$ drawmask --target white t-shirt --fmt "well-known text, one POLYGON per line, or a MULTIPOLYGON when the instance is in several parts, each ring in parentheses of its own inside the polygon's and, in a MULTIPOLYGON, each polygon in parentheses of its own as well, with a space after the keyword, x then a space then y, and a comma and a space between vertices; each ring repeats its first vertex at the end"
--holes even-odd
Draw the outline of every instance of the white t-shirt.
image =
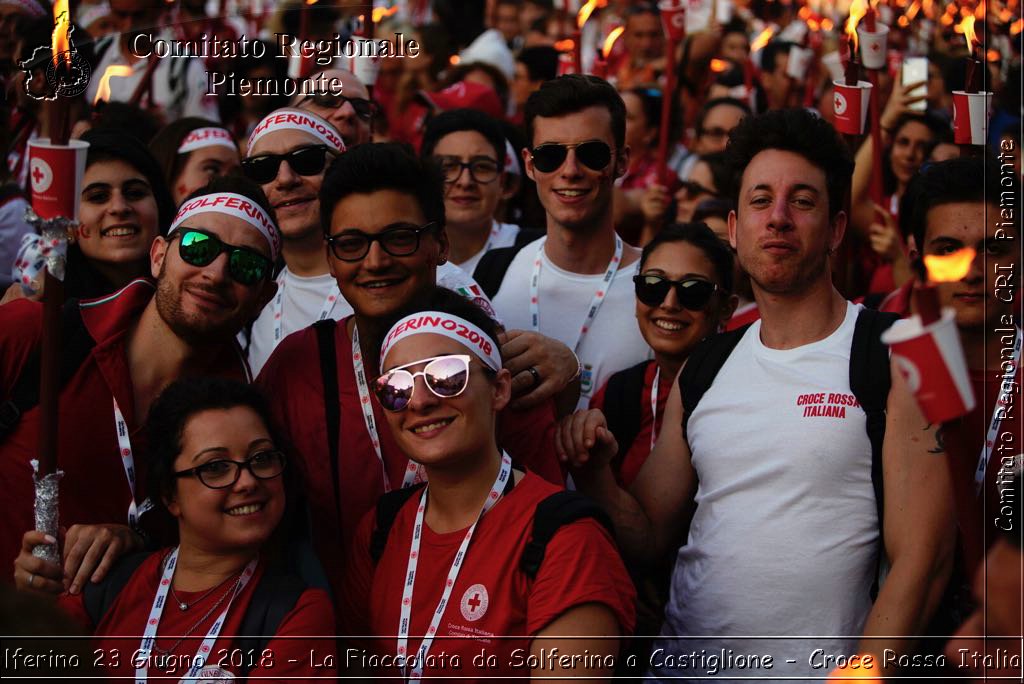
POLYGON ((657 668, 671 654, 698 652, 773 655, 773 669, 721 666, 725 676, 825 677, 832 668, 813 669, 808 660, 816 648, 833 655, 854 653, 871 605, 869 593, 874 578, 879 541, 879 524, 871 476, 872 456, 865 416, 849 386, 850 350, 859 306, 849 305, 842 325, 825 339, 790 350, 771 350, 760 342, 761 321, 754 322, 736 347, 689 419, 687 433, 699 484, 688 541, 678 552, 662 636, 712 636, 718 638, 657 641, 652 664, 654 676, 701 676, 708 672, 693 665, 657 668), (736 636, 810 636, 814 639, 740 639, 736 636))
MULTIPOLYGON (((632 278, 637 272, 639 261, 617 270, 594 321, 576 352, 582 365, 580 408, 588 407, 591 396, 616 372, 632 366, 651 357, 650 349, 640 333, 635 317, 635 299, 632 278)), ((604 274, 577 274, 558 268, 542 251, 541 270, 538 288, 539 332, 564 343, 573 349, 597 289, 602 285, 604 274)), ((512 262, 493 301, 499 315, 509 329, 532 330, 530 307, 530 285, 535 257, 542 242, 538 240, 523 247, 512 262)))
MULTIPOLYGON (((277 280, 281 301, 281 333, 277 336, 275 323, 277 294, 265 308, 252 326, 248 358, 254 376, 258 374, 280 341, 292 333, 305 328, 322 319, 340 320, 352 314, 353 309, 341 294, 334 277, 329 273, 320 276, 302 277, 292 274, 286 266, 279 275, 277 280)), ((494 313, 491 303, 474 279, 467 273, 450 262, 437 267, 437 284, 460 293, 475 301, 490 313, 494 313)))
POLYGON ((482 249, 462 263, 456 265, 471 275, 475 270, 481 258, 490 250, 513 246, 516 238, 520 231, 520 226, 513 224, 499 222, 495 220, 492 225, 490 236, 482 249))

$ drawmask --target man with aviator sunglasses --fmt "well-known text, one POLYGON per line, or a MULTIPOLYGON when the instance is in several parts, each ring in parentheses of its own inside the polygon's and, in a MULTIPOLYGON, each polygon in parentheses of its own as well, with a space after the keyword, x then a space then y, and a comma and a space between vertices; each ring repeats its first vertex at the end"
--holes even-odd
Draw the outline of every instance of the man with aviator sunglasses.
POLYGON ((371 142, 373 118, 379 114, 379 107, 371 98, 366 87, 355 74, 346 69, 337 69, 329 68, 314 74, 312 78, 314 82, 335 82, 341 85, 341 96, 325 92, 308 95, 297 94, 292 101, 292 106, 315 113, 337 128, 347 148, 371 142))
MULTIPOLYGON (((152 401, 163 388, 185 373, 248 381, 252 378, 234 337, 272 296, 275 287, 269 273, 280 240, 266 196, 246 178, 217 178, 185 200, 168 237, 157 237, 150 250, 153 280, 137 279, 109 298, 65 305, 63 355, 82 358, 62 387, 59 400, 58 466, 75 485, 61 492, 60 523, 69 529, 63 543, 65 587, 75 594, 92 578, 100 581, 116 556, 143 546, 139 531, 161 532, 146 514, 150 507, 144 490, 147 446, 143 424, 152 401)), ((0 394, 4 419, 0 436, 0 479, 10 485, 0 524, 0 556, 9 563, 17 554, 13 530, 33 528, 33 510, 30 459, 37 457, 38 406, 19 389, 25 381, 37 385, 43 306, 29 300, 17 300, 0 308, 0 394)))

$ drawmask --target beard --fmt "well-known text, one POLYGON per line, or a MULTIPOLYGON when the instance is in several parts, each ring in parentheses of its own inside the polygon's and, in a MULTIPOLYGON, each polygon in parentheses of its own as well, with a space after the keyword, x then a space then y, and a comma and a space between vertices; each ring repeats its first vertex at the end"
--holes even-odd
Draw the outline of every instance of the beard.
MULTIPOLYGON (((237 310, 220 320, 186 312, 182 306, 181 297, 183 285, 173 283, 165 275, 166 261, 159 275, 155 297, 157 312, 174 334, 189 344, 195 346, 206 346, 226 343, 235 337, 247 320, 243 312, 237 310)), ((202 290, 227 301, 234 301, 232 295, 222 289, 192 285, 193 289, 202 290)))
POLYGON ((810 285, 820 279, 828 270, 828 254, 822 255, 804 255, 800 260, 792 259, 781 263, 773 261, 766 263, 763 256, 746 265, 741 258, 740 265, 749 275, 751 282, 760 290, 769 294, 780 295, 796 294, 806 291, 810 285))

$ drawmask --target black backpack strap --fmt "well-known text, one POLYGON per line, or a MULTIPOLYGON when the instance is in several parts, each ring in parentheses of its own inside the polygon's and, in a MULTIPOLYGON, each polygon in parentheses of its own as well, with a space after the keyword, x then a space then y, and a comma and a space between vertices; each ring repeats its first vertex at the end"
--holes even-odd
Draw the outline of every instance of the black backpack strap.
POLYGON ((427 483, 420 483, 414 486, 391 491, 381 496, 378 500, 376 507, 375 525, 371 537, 369 551, 374 565, 378 562, 383 554, 390 531, 400 510, 413 495, 420 492, 427 483))
POLYGON ((679 381, 684 414, 682 426, 684 438, 686 437, 688 421, 703 395, 712 385, 719 371, 750 326, 749 324, 737 329, 712 335, 701 341, 689 355, 680 375, 679 381))
MULTIPOLYGON (((886 408, 891 385, 889 349, 879 338, 899 317, 896 313, 881 312, 865 307, 858 314, 851 348, 849 378, 851 390, 866 414, 866 430, 871 444, 872 458, 872 482, 875 494, 879 525, 879 529, 883 530, 884 497, 882 451, 886 425, 886 408)), ((876 573, 876 580, 871 592, 873 598, 877 595, 878 582, 876 573)))
POLYGON ((524 247, 542 236, 531 231, 521 231, 513 246, 495 249, 487 252, 481 257, 472 275, 474 279, 491 299, 495 297, 513 260, 524 247))
POLYGON ((521 228, 513 243, 514 247, 520 248, 542 237, 546 234, 546 231, 542 229, 530 228, 521 228))
POLYGON ((240 672, 236 675, 245 679, 255 663, 259 662, 263 650, 276 633, 285 616, 292 611, 308 584, 296 575, 277 569, 268 567, 255 588, 251 599, 244 615, 235 644, 242 655, 240 672))
POLYGON ((644 361, 634 366, 614 374, 608 380, 604 394, 604 412, 609 430, 615 437, 619 445, 619 450, 614 460, 619 465, 634 442, 640 430, 642 410, 644 378, 649 362, 644 361))
POLYGON ((336 507, 341 508, 339 476, 339 460, 340 400, 335 339, 337 322, 332 319, 324 319, 313 324, 317 339, 323 390, 323 398, 325 414, 325 428, 327 433, 328 457, 332 474, 332 487, 334 491, 336 507))
POLYGON ((134 573, 145 560, 152 555, 153 551, 145 551, 131 554, 121 557, 113 566, 102 581, 96 583, 86 582, 82 591, 83 605, 93 625, 98 625, 109 609, 112 604, 134 573))
POLYGON ((560 528, 579 520, 592 517, 605 527, 614 538, 614 527, 609 517, 599 505, 587 497, 575 491, 558 491, 537 504, 534 515, 531 536, 520 558, 519 568, 531 579, 535 579, 542 565, 548 544, 560 528))
MULTIPOLYGON (((81 311, 78 299, 70 299, 63 306, 61 316, 61 326, 62 344, 59 374, 59 385, 62 389, 82 365, 91 352, 95 344, 81 317, 81 311)), ((41 352, 37 347, 30 354, 22 366, 20 373, 12 387, 10 399, 0 404, 0 441, 13 433, 23 414, 37 406, 39 401, 39 391, 41 352)))

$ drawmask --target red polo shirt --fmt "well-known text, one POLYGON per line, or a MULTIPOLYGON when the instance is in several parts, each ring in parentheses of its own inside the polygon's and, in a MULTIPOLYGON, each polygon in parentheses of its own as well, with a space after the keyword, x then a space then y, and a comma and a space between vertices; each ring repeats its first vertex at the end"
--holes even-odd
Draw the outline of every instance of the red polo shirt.
MULTIPOLYGON (((155 293, 154 283, 139 278, 108 297, 80 302, 82 321, 96 344, 80 367, 59 392, 58 468, 65 473, 60 483, 60 525, 115 523, 127 524, 130 493, 116 432, 112 398, 117 400, 128 427, 135 462, 138 503, 145 499, 146 461, 145 416, 135 416, 133 392, 126 351, 127 334, 155 293)), ((24 532, 33 529, 34 490, 30 460, 38 457, 37 446, 40 412, 37 406, 23 414, 13 433, 0 442, 0 487, 5 499, 0 515, 0 567, 9 570, 19 551, 24 532)), ((40 345, 42 334, 42 303, 21 299, 0 307, 0 396, 6 401, 31 351, 40 345)), ((248 382, 248 366, 234 341, 221 349, 212 367, 222 369, 222 376, 248 382)), ((2 572, 2 576, 10 582, 10 572, 2 572)))

